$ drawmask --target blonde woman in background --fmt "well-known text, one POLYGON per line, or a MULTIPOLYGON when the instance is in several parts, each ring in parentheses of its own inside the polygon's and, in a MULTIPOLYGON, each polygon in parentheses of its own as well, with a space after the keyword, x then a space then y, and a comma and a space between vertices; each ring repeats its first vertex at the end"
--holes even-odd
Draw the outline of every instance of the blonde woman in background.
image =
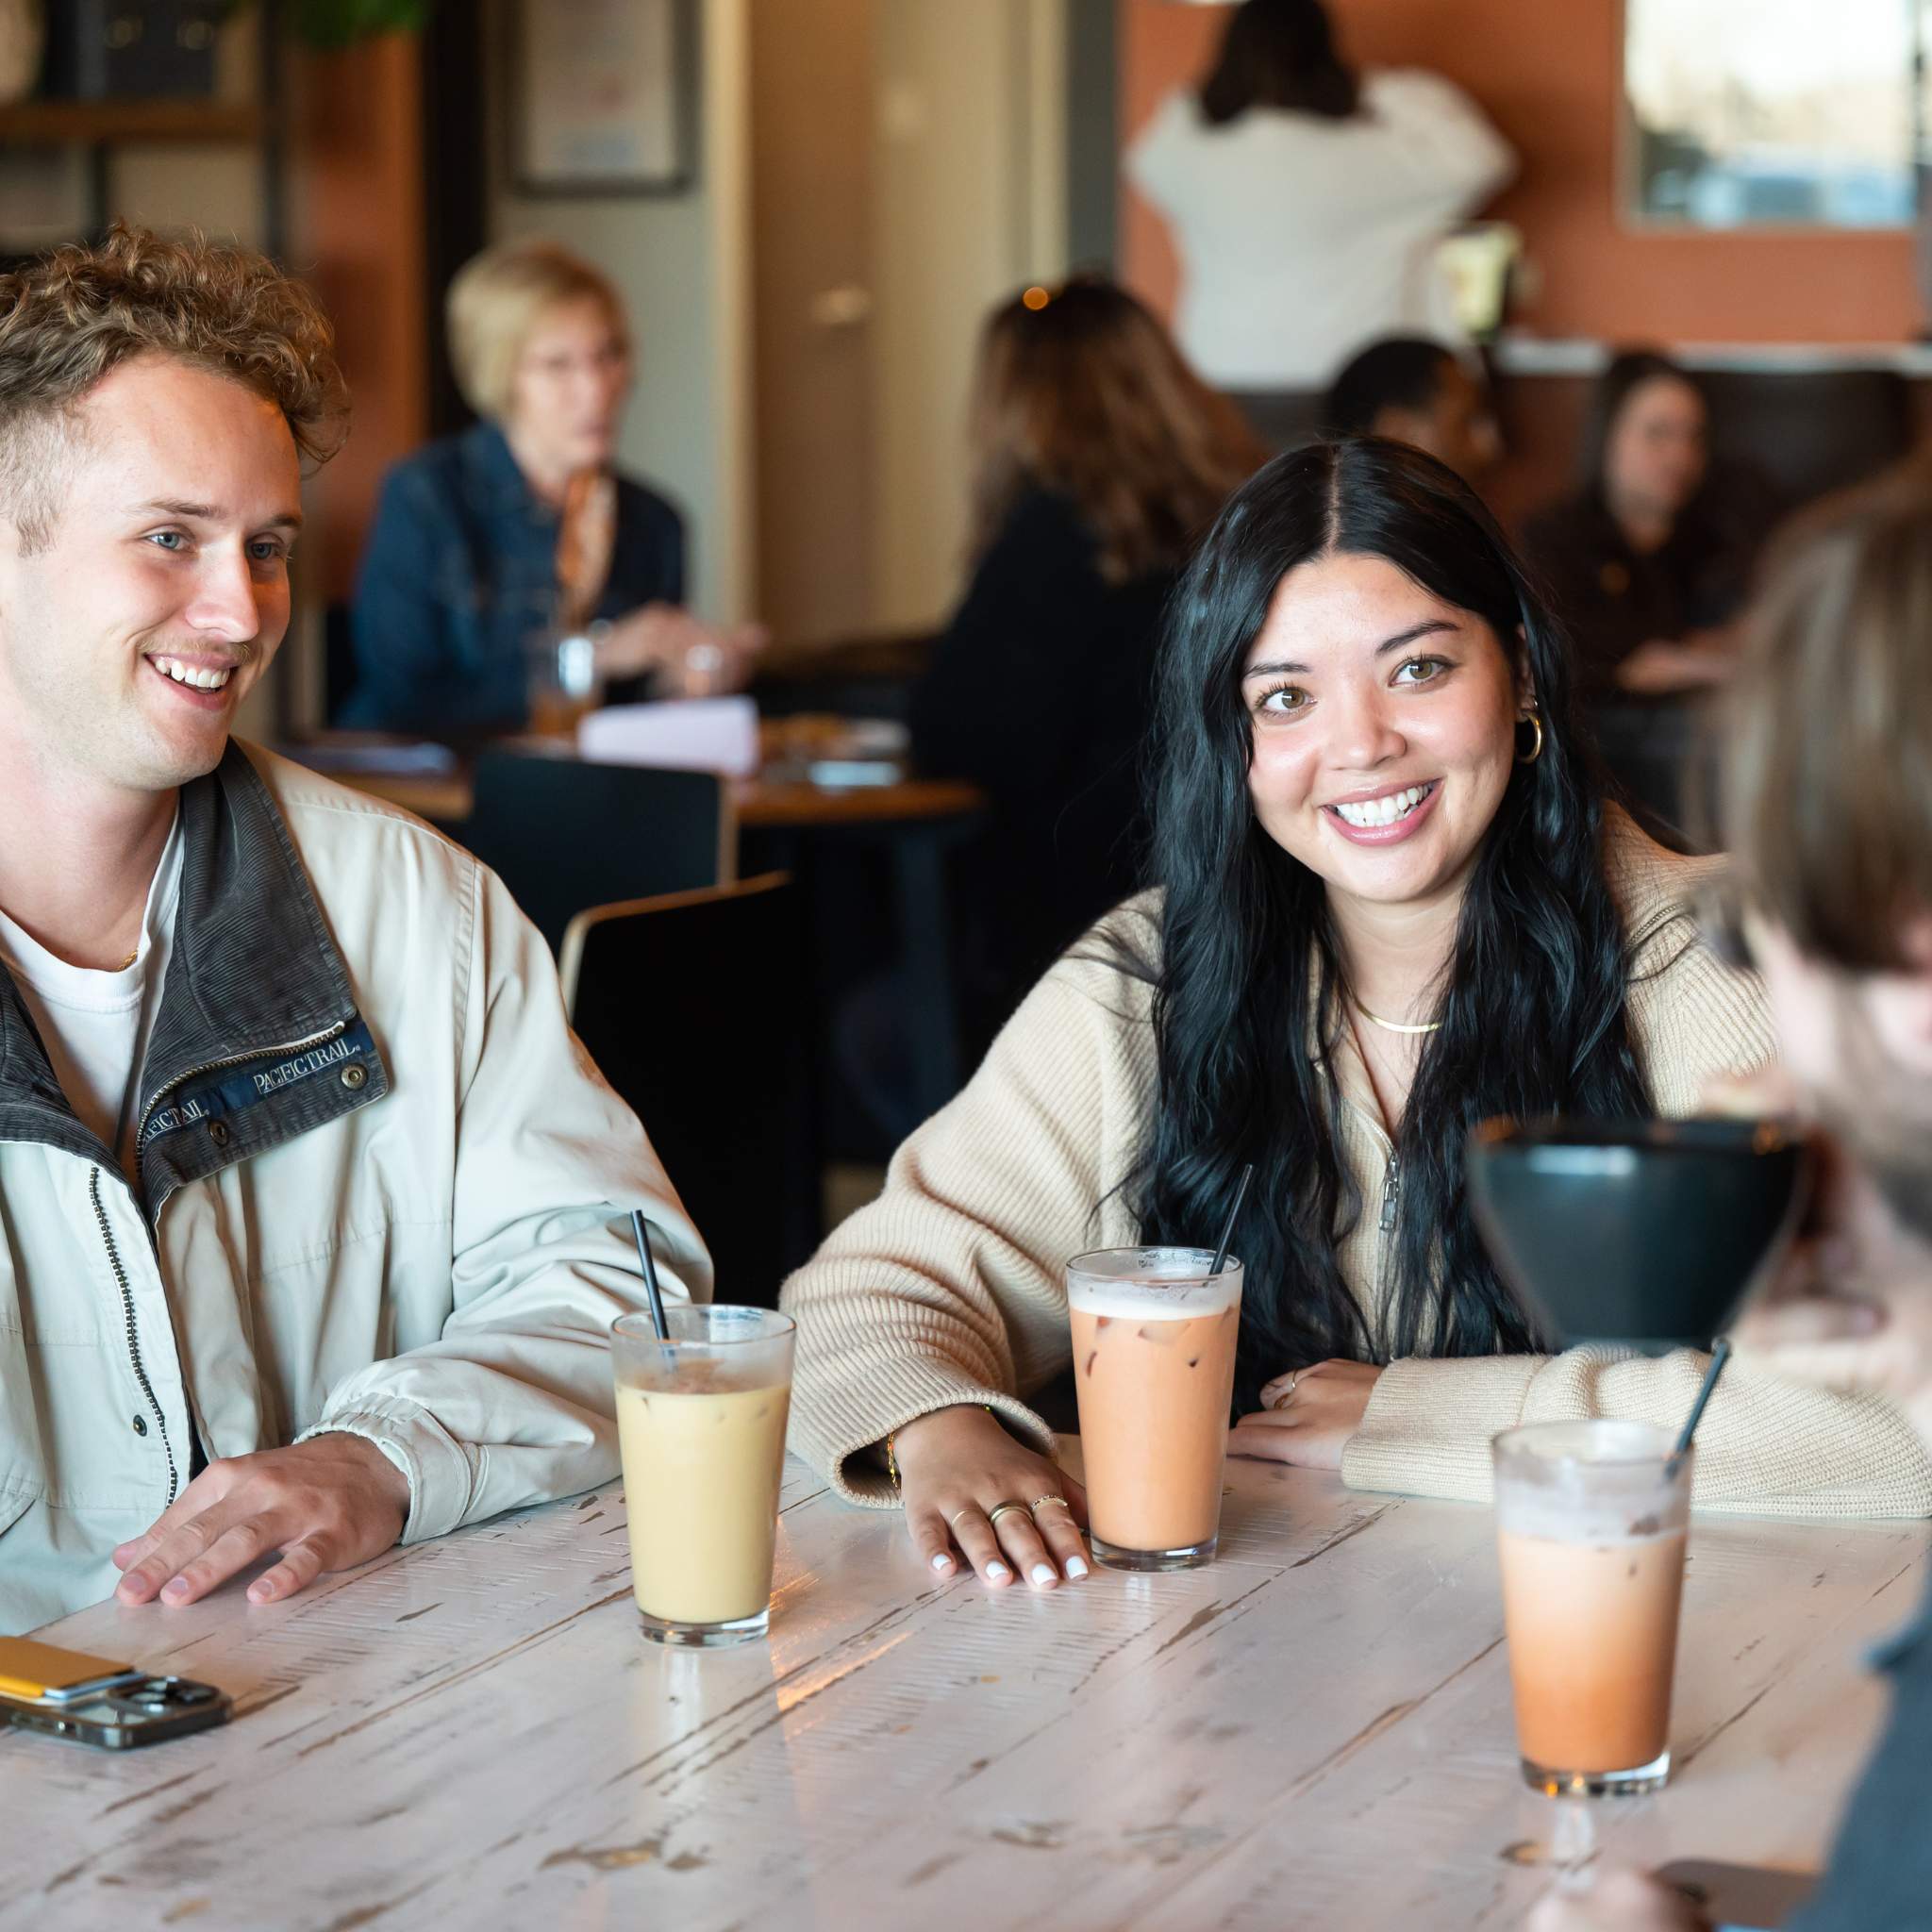
POLYGON ((634 374, 630 336, 619 293, 603 273, 554 242, 536 238, 498 245, 472 259, 453 280, 448 300, 450 347, 458 385, 480 419, 470 430, 429 445, 389 472, 362 559, 353 612, 358 681, 341 724, 457 739, 522 728, 529 722, 530 657, 546 637, 584 628, 596 640, 596 668, 606 680, 632 680, 658 696, 731 687, 763 639, 755 627, 721 632, 687 613, 685 535, 681 515, 662 495, 614 468, 618 431, 634 374))

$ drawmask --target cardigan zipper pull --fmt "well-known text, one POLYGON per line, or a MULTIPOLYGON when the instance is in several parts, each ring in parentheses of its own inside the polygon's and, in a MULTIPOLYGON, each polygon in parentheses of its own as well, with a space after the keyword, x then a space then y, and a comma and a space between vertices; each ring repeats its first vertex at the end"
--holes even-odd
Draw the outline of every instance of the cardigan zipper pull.
POLYGON ((1400 1177, 1397 1156, 1391 1151, 1388 1160, 1385 1180, 1385 1191, 1378 1226, 1381 1234, 1386 1235, 1394 1229, 1399 1202, 1400 1177))

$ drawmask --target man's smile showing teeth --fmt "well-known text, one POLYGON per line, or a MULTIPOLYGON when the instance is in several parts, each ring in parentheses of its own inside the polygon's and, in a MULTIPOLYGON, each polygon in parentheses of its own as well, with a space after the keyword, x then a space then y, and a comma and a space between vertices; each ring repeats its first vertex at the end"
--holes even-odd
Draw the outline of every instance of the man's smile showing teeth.
POLYGON ((1376 799, 1356 803, 1341 803, 1326 808, 1350 824, 1365 830, 1389 825, 1405 817, 1425 799, 1435 789, 1433 782, 1411 787, 1376 799))
POLYGON ((205 691, 217 691, 225 687, 232 675, 234 666, 190 665, 175 658, 156 656, 149 659, 155 668, 175 681, 205 691))

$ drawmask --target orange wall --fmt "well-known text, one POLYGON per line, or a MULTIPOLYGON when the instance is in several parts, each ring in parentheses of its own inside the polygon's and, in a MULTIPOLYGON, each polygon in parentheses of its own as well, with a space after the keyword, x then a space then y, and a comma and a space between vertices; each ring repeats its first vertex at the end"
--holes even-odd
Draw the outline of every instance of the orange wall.
MULTIPOLYGON (((1911 237, 1899 233, 1699 235, 1634 232, 1618 225, 1616 185, 1621 18, 1619 0, 1330 0, 1349 57, 1364 64, 1425 66, 1452 77, 1477 98, 1518 152, 1523 171, 1492 212, 1520 225, 1542 287, 1514 318, 1546 335, 1668 341, 1894 341, 1915 336, 1924 321, 1913 285, 1911 237)), ((1131 137, 1169 88, 1198 78, 1217 45, 1226 10, 1156 0, 1119 0, 1123 134, 1131 137)), ((1124 279, 1166 309, 1174 291, 1176 266, 1160 220, 1128 190, 1123 192, 1122 256, 1124 279)))

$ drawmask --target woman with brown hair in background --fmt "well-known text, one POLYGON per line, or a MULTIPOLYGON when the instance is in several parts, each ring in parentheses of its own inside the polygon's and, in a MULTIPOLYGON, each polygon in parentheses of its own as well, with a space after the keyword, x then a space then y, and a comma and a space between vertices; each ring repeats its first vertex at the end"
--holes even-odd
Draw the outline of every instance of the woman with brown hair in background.
POLYGON ((1135 298, 1103 278, 1081 276, 1055 289, 1031 287, 993 311, 982 335, 970 423, 973 572, 967 590, 912 697, 913 754, 923 772, 974 780, 992 801, 986 829, 961 856, 958 880, 968 1046, 980 1047, 1059 950, 1139 884, 1142 831, 1137 755, 1149 713, 1152 667, 1164 608, 1187 552, 1232 491, 1266 458, 1233 408, 1195 377, 1157 319, 1135 298))

